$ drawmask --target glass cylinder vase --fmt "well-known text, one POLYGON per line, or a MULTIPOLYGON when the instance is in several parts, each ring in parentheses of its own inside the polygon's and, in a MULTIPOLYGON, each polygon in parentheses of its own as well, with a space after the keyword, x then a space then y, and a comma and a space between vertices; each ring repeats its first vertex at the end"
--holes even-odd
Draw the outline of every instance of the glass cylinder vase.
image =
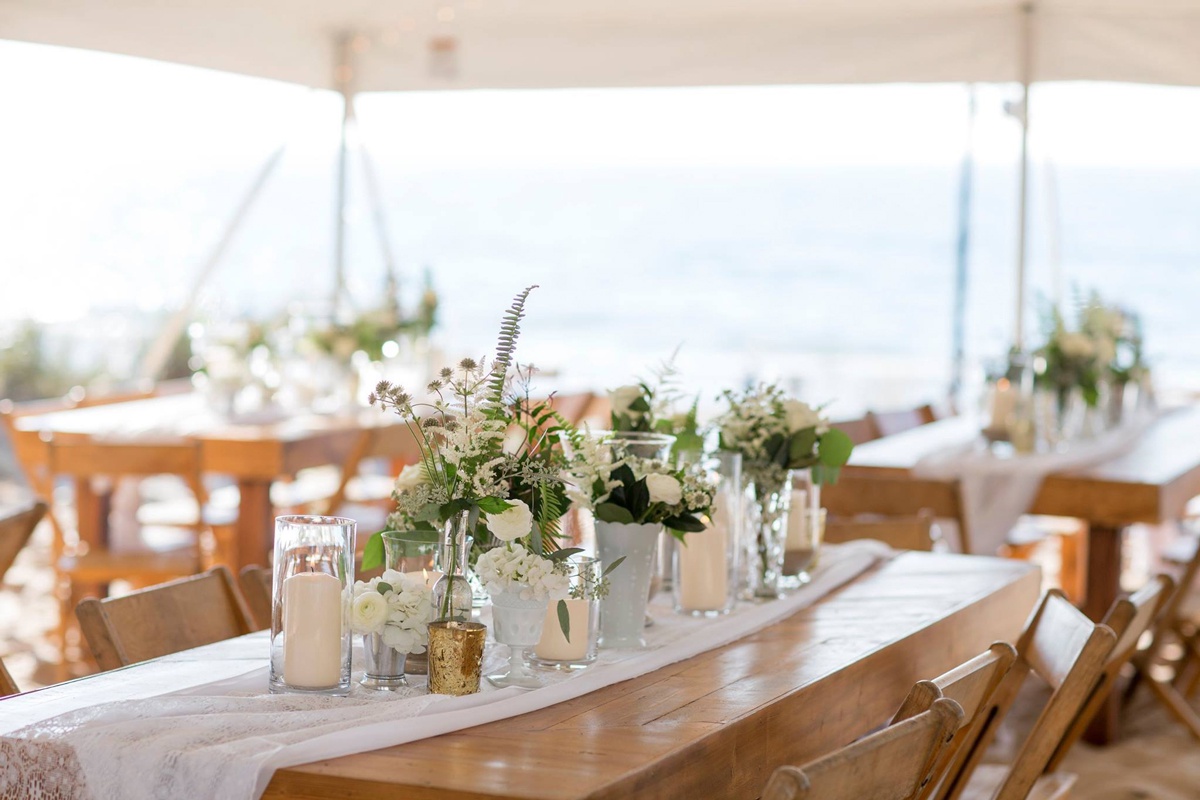
POLYGON ((714 466, 719 479, 714 498, 712 517, 704 531, 687 534, 673 549, 673 576, 674 606, 677 613, 695 616, 716 616, 730 612, 735 604, 738 588, 738 561, 744 519, 740 453, 724 451, 717 455, 714 466))
POLYGON ((435 621, 469 621, 472 615, 473 603, 473 592, 466 576, 466 562, 471 540, 467 533, 471 525, 471 514, 467 510, 453 516, 444 524, 438 548, 437 571, 442 573, 432 587, 432 599, 435 621))
POLYGON ((356 523, 352 519, 318 516, 281 516, 276 519, 273 580, 269 686, 272 693, 293 692, 345 695, 350 692, 352 640, 347 611, 353 578, 356 523))
POLYGON ((820 544, 823 538, 823 518, 820 499, 821 486, 813 481, 811 469, 792 470, 791 493, 787 520, 781 583, 782 588, 788 589, 797 588, 811 580, 810 571, 815 565, 820 544))
POLYGON ((636 648, 645 646, 643 635, 654 557, 662 524, 636 524, 605 522, 597 520, 595 524, 598 555, 605 568, 623 556, 625 560, 608 575, 609 589, 600 604, 600 648, 636 648))
POLYGON ((758 469, 747 469, 744 463, 743 481, 749 489, 748 499, 752 507, 747 517, 748 529, 745 535, 746 546, 742 549, 749 560, 747 565, 748 595, 758 600, 775 599, 781 596, 784 558, 791 494, 792 471, 779 469, 773 465, 758 469))
POLYGON ((565 635, 559 619, 558 601, 550 603, 547 609, 541 635, 530 660, 537 666, 562 670, 581 669, 593 663, 597 656, 599 629, 599 604, 602 576, 601 562, 593 556, 578 554, 569 558, 568 597, 562 601, 566 609, 569 623, 565 635))
MULTIPOLYGON (((416 530, 412 531, 387 531, 382 534, 385 553, 385 568, 395 570, 424 581, 431 590, 443 573, 437 567, 440 532, 416 530)), ((427 651, 408 655, 404 660, 404 669, 407 674, 422 675, 427 673, 427 651)))

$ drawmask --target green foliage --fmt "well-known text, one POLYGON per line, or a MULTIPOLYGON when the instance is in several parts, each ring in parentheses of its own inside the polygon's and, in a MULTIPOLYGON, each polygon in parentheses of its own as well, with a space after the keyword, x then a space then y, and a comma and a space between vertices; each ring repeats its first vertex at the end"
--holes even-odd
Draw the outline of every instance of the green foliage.
POLYGON ((489 395, 494 404, 500 406, 503 401, 507 373, 514 363, 513 359, 520 330, 520 321, 524 318, 526 300, 536 285, 531 285, 516 296, 512 304, 502 318, 489 389, 489 395))
POLYGON ((86 383, 93 375, 71 368, 66 349, 53 350, 47 341, 43 327, 31 319, 18 324, 15 329, 5 332, 0 330, 0 397, 17 401, 62 396, 75 386, 86 383))
POLYGON ((383 541, 383 531, 379 531, 371 535, 364 548, 361 564, 361 570, 365 572, 376 568, 382 565, 385 559, 385 551, 383 541))

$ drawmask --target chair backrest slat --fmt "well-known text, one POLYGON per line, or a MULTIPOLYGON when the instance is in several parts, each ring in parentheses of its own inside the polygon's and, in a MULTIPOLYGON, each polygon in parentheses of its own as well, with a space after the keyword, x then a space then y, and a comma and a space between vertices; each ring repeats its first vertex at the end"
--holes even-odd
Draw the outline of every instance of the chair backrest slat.
POLYGON ((3 661, 0 661, 0 698, 19 693, 18 687, 3 663, 3 661))
POLYGON ((265 629, 271 627, 272 604, 272 585, 273 577, 272 572, 269 568, 257 566, 247 566, 242 569, 239 575, 239 583, 242 594, 257 629, 265 629))
POLYGON ((99 666, 107 670, 245 634, 255 629, 249 610, 237 590, 228 567, 218 566, 202 574, 158 585, 123 596, 101 600, 90 598, 81 602, 76 610, 80 625, 99 666))
POLYGON ((923 784, 936 777, 932 773, 939 753, 963 719, 962 710, 952 700, 938 699, 927 711, 899 722, 800 768, 786 766, 778 768, 772 776, 761 800, 901 800, 913 797, 923 784))
POLYGON ((37 499, 29 499, 11 508, 0 511, 0 580, 14 562, 18 554, 28 541, 37 525, 48 510, 46 503, 37 499))

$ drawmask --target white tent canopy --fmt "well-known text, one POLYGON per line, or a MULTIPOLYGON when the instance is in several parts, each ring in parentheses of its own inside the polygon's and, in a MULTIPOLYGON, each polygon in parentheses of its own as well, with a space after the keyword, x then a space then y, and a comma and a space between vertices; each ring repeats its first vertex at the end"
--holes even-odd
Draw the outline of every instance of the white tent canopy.
POLYGON ((877 0, 371 0, 0 0, 0 38, 92 49, 181 63, 325 88, 340 88, 334 78, 340 40, 353 42, 355 91, 840 83, 1101 80, 1200 85, 1200 3, 1195 0, 877 0), (1023 72, 1023 8, 1032 6, 1029 71, 1023 72))

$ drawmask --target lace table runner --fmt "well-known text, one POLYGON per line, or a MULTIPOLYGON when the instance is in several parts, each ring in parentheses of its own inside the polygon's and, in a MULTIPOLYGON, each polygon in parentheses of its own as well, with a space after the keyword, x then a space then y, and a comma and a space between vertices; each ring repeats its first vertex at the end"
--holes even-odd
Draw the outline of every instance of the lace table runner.
MULTIPOLYGON (((158 800, 177 797, 192 800, 223 800, 260 797, 275 769, 398 745, 534 711, 652 671, 742 638, 810 605, 889 556, 890 550, 876 542, 858 542, 826 549, 813 581, 787 598, 764 604, 742 604, 720 619, 697 619, 674 614, 664 605, 651 607, 656 624, 646 631, 647 649, 603 651, 593 667, 574 673, 542 673, 547 685, 537 690, 496 689, 485 683, 480 694, 456 698, 426 695, 423 676, 410 676, 411 690, 380 694, 355 685, 350 697, 266 694, 268 637, 264 631, 129 668, 0 701, 0 797, 39 800, 158 800)), ((507 647, 489 643, 484 672, 500 669, 507 658, 507 647)))

